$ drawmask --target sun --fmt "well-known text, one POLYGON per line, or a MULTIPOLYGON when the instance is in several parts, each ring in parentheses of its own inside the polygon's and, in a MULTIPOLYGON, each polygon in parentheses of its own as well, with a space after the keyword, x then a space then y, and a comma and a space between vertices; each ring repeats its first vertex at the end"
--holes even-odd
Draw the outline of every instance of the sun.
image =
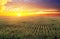
POLYGON ((19 14, 18 12, 18 16, 21 16, 20 12, 19 14))

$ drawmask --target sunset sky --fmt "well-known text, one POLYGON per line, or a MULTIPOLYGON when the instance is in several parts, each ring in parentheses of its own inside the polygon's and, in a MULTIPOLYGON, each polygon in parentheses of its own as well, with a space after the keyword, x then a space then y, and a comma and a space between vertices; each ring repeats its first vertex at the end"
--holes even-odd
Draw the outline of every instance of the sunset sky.
POLYGON ((27 15, 32 13, 32 14, 49 14, 50 13, 53 14, 53 13, 55 14, 55 13, 59 13, 60 14, 60 0, 0 0, 0 16, 6 16, 7 14, 8 16, 17 16, 18 15, 20 16, 20 15, 25 15, 25 14, 27 15), (19 15, 19 14, 21 14, 19 15))

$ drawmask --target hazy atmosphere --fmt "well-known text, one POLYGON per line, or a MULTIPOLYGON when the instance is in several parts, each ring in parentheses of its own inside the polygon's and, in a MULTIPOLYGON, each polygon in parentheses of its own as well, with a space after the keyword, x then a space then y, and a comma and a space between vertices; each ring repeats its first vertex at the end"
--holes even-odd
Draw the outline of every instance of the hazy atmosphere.
POLYGON ((60 0, 0 0, 0 39, 60 39, 60 0))

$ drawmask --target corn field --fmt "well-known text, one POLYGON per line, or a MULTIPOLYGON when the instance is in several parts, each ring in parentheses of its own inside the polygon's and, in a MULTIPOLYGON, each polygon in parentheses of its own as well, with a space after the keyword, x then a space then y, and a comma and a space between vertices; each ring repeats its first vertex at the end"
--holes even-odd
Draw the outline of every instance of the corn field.
POLYGON ((47 17, 33 17, 23 18, 24 19, 20 18, 16 19, 18 18, 8 18, 10 19, 6 18, 1 18, 0 16, 0 39, 60 39, 60 18, 58 17, 54 18, 53 16, 53 18, 47 17), (14 20, 11 20, 12 19, 14 20))

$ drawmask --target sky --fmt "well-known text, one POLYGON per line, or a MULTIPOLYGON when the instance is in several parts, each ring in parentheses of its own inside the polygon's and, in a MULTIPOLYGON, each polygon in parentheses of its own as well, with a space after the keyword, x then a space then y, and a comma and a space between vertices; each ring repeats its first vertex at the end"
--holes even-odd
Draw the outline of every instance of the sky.
POLYGON ((24 9, 32 10, 32 9, 36 10, 34 9, 38 10, 36 9, 41 10, 42 9, 49 10, 49 8, 52 12, 52 10, 55 11, 53 10, 60 12, 60 0, 0 0, 0 11, 4 11, 2 10, 6 9, 4 10, 9 9, 17 8, 17 7, 23 10, 24 9))
MULTIPOLYGON (((40 7, 40 6, 44 6, 45 8, 58 8, 59 9, 60 8, 60 0, 0 0, 0 3, 4 5, 4 4, 8 4, 8 2, 13 2, 13 3, 21 4, 21 3, 24 3, 24 4, 31 4, 31 7, 32 5, 36 5, 40 7), (32 3, 32 4, 31 3, 32 3)), ((12 4, 12 3, 11 3, 12 4)), ((34 6, 35 7, 35 6, 34 6)), ((37 7, 36 7, 37 8, 37 7)))
POLYGON ((7 0, 7 3, 5 4, 8 4, 8 2, 12 2, 11 4, 12 6, 12 3, 14 3, 18 4, 22 6, 23 5, 28 6, 28 5, 33 8, 33 7, 38 8, 49 8, 60 9, 60 0, 11 0, 9 1, 7 0))

